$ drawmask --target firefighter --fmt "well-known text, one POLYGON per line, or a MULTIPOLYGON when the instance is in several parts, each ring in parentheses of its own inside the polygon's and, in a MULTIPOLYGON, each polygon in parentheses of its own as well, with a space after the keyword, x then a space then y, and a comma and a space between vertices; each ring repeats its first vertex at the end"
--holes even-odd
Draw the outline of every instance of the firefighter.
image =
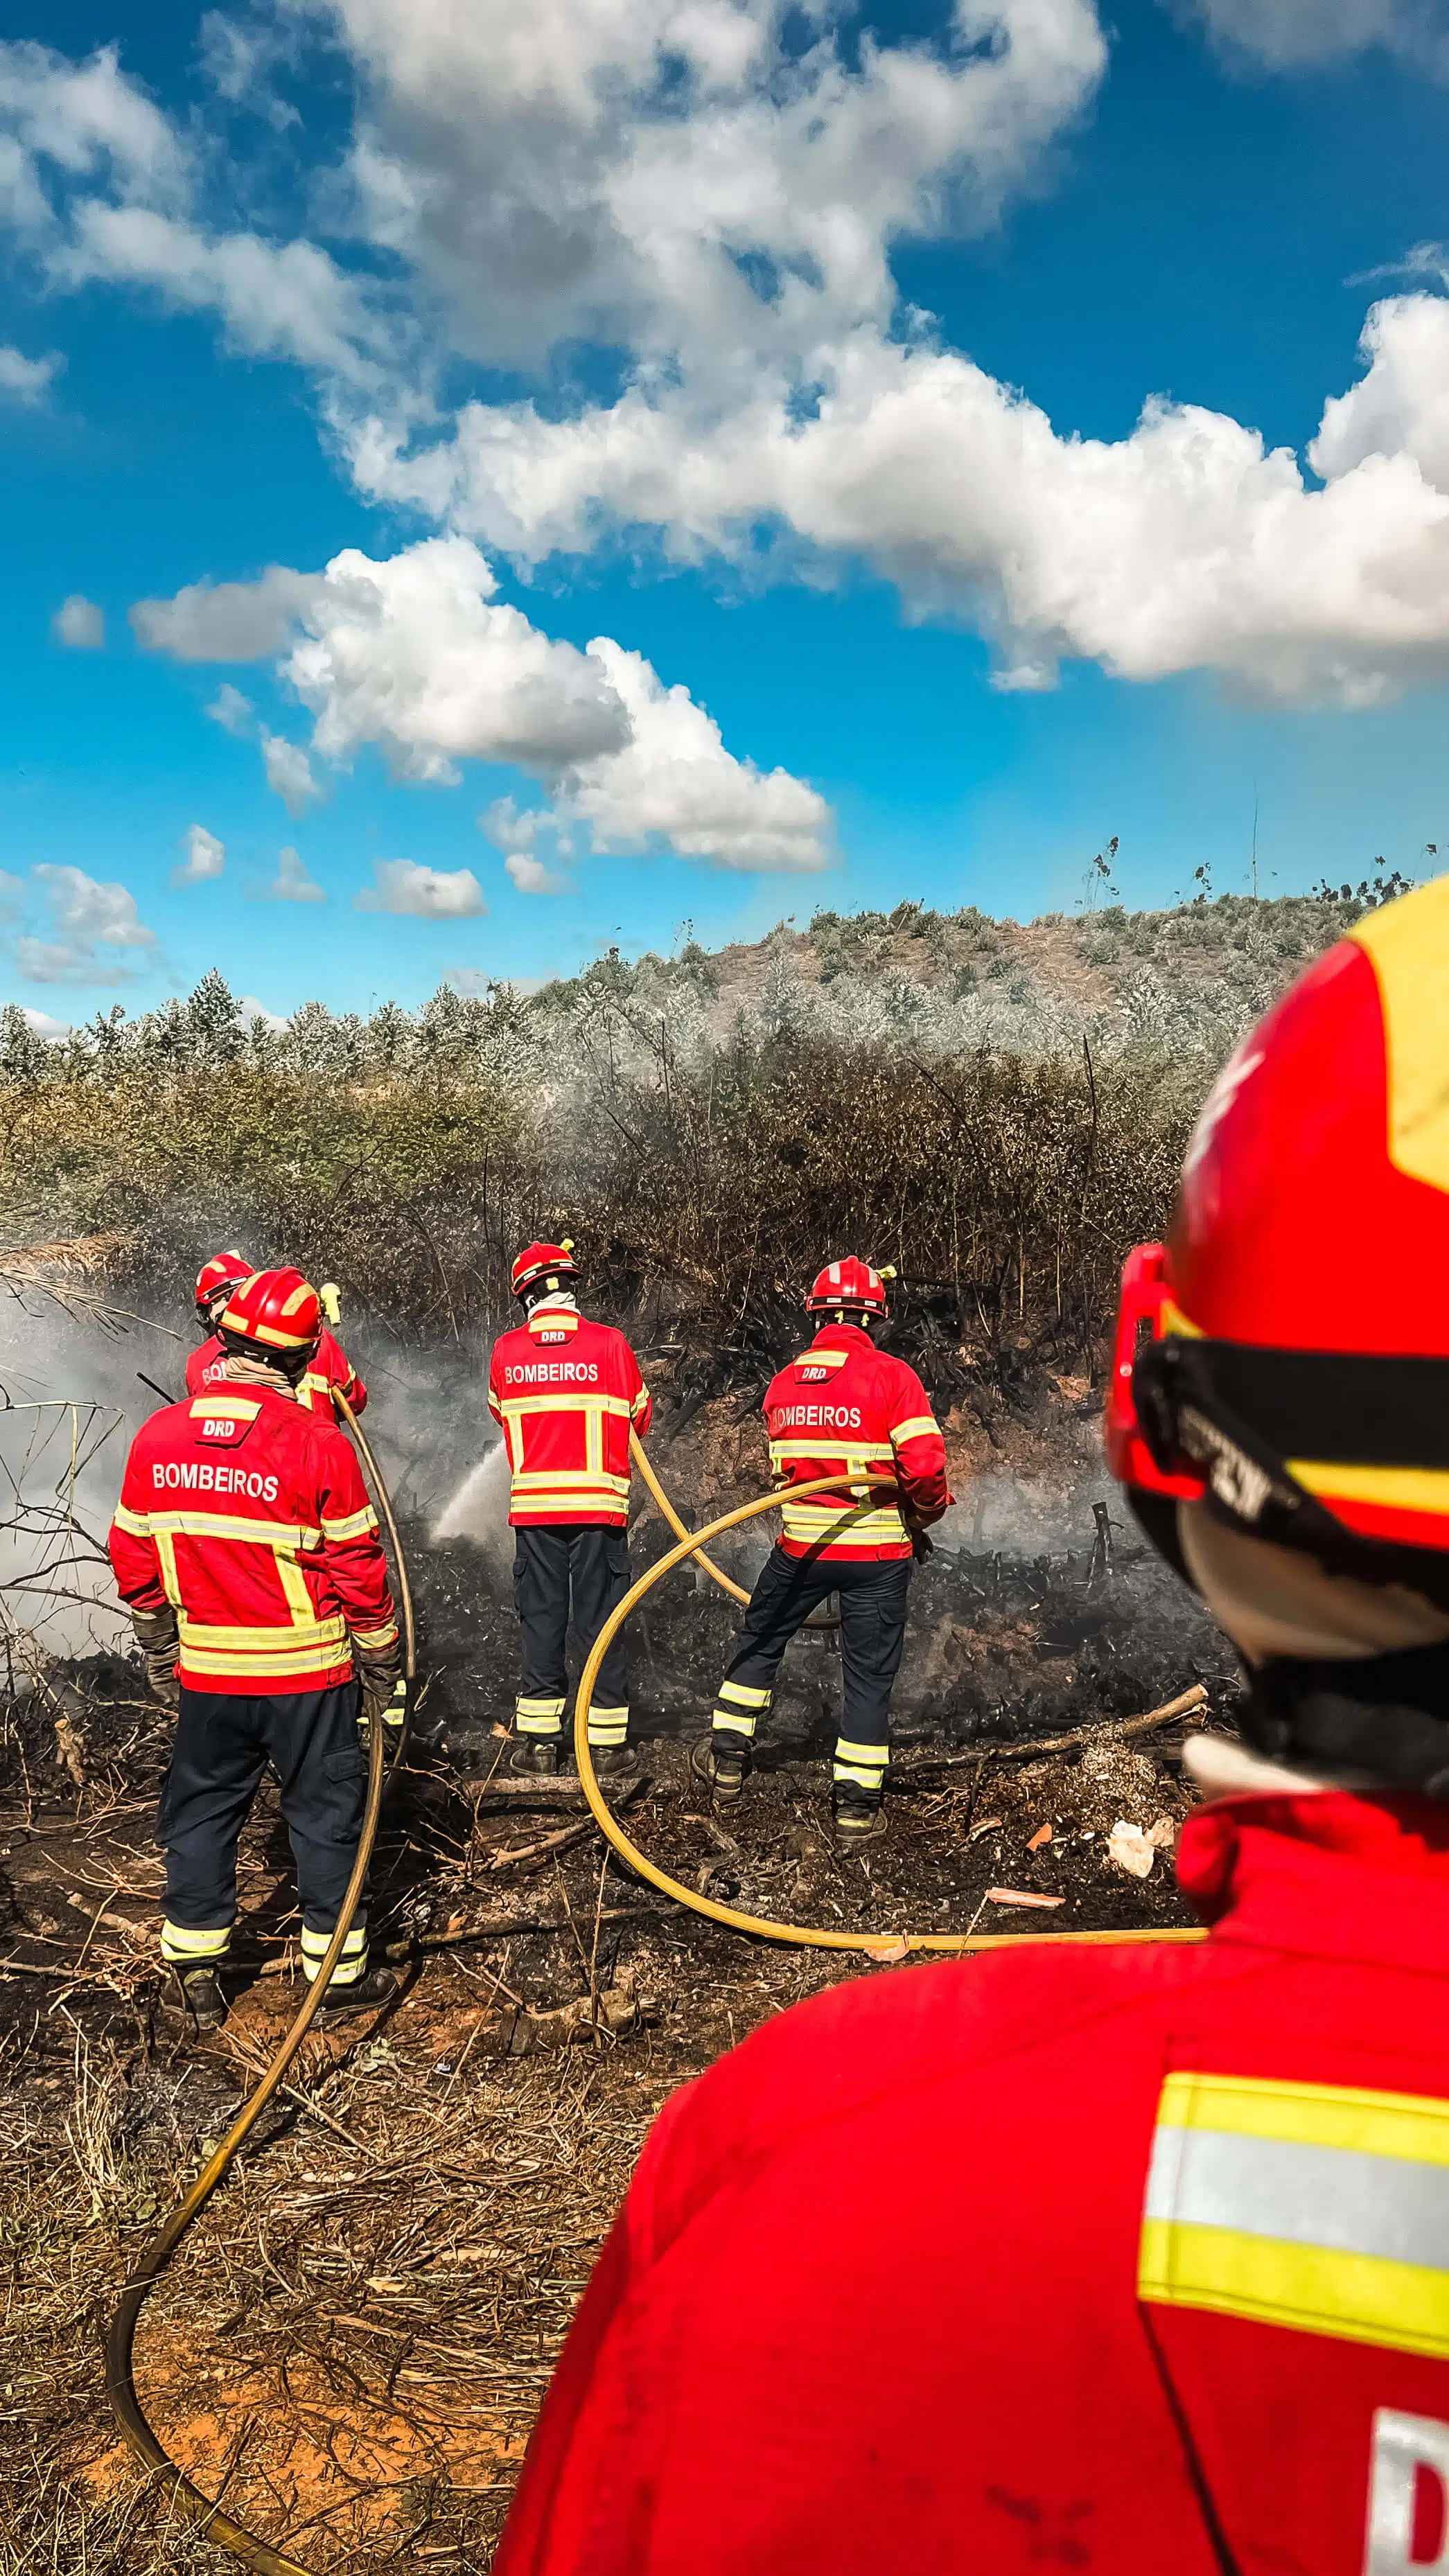
POLYGON ((1169 1240, 1128 1265, 1109 1419, 1109 1452, 1145 1525, 1226 1627, 1245 1661, 1244 1743, 1200 1737, 1187 1756, 1211 1796, 1182 1829, 1178 1879, 1211 1931, 1202 1946, 1110 1948, 1032 1942, 988 1957, 859 1978, 771 2021, 664 2110, 575 2323, 494 2566, 503 2576, 736 2576, 739 2569, 1094 2569, 1117 2576, 1393 2576, 1449 2564, 1449 1054, 1449 879, 1367 916, 1284 997, 1234 1057, 1195 1129, 1169 1240))
MULTIPOLYGON (((531 1243, 512 1265, 511 1285, 526 1320, 499 1339, 492 1354, 487 1402, 504 1435, 511 1472, 510 1523, 515 1531, 514 1587, 524 1655, 510 1768, 519 1773, 555 1774, 560 1768, 568 1684, 565 1654, 571 1613, 585 1654, 628 1585, 629 1431, 646 1434, 652 1406, 634 1352, 620 1330, 583 1318, 576 1304, 573 1245, 531 1243)), ((617 1777, 635 1769, 635 1757, 627 1742, 629 1716, 626 1651, 618 1638, 603 1661, 588 1726, 595 1771, 617 1777)))
MULTIPOLYGON (((195 1395, 224 1380, 228 1356, 216 1326, 233 1286, 253 1275, 253 1266, 235 1251, 216 1255, 199 1272, 195 1294, 197 1317, 206 1339, 186 1360, 185 1379, 188 1393, 195 1395)), ((364 1412, 368 1399, 367 1388, 352 1366, 330 1327, 340 1319, 338 1292, 333 1283, 325 1283, 318 1293, 326 1317, 314 1356, 295 1389, 296 1399, 310 1412, 335 1421, 342 1419, 332 1396, 339 1389, 355 1416, 364 1412)))
POLYGON ((886 1278, 855 1257, 831 1263, 816 1276, 806 1311, 823 1319, 811 1345, 774 1378, 764 1397, 772 1480, 780 1490, 833 1474, 852 1480, 849 1489, 784 1504, 781 1534, 756 1583, 714 1710, 711 1731, 692 1751, 691 1767, 724 1806, 743 1792, 758 1722, 768 1713, 783 1652, 811 1611, 835 1592, 839 1606, 845 1713, 832 1767, 835 1841, 844 1848, 862 1844, 885 1832, 884 1788, 889 1756, 889 1700, 902 1655, 912 1559, 930 1553, 925 1531, 949 1506, 944 1444, 920 1379, 907 1364, 874 1348, 871 1330, 886 1319, 886 1278), (895 1477, 896 1493, 878 1492, 858 1480, 882 1472, 895 1477))
MULTIPOLYGON (((219 1317, 222 1369, 201 1392, 156 1412, 133 1441, 108 1546, 154 1693, 178 1715, 157 1830, 167 1864, 162 1953, 175 1972, 184 2008, 197 2029, 217 2027, 227 2010, 220 1981, 235 1919, 237 1841, 268 1761, 275 1770, 299 1879, 302 1966, 311 1979, 330 1940, 356 1854, 365 1795, 360 1723, 402 1723, 399 1637, 376 1523, 349 1440, 297 1399, 323 1329, 318 1293, 293 1269, 242 1276, 219 1317)), ((320 2009, 339 2015, 377 2007, 397 1989, 389 1971, 369 1969, 365 1917, 356 1918, 320 2009)))

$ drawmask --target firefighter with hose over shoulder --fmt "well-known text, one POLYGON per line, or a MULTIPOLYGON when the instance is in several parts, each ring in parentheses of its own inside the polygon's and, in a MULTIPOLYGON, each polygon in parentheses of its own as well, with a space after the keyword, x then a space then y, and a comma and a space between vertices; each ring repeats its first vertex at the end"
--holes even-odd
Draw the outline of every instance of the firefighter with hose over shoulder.
POLYGON ((838 1598, 845 1709, 834 1758, 832 1808, 836 1843, 850 1849, 885 1831, 884 1789, 889 1757, 889 1702, 903 1651, 912 1564, 931 1552, 925 1533, 950 1504, 943 1439, 919 1376, 906 1363, 877 1349, 871 1335, 887 1314, 885 1281, 893 1276, 852 1257, 827 1264, 812 1284, 806 1311, 822 1320, 811 1345, 773 1379, 764 1397, 772 1480, 785 1494, 781 1534, 756 1583, 715 1704, 710 1734, 694 1747, 690 1764, 720 1806, 734 1803, 743 1793, 758 1725, 771 1708, 775 1680, 786 1648, 812 1611, 834 1593, 838 1598), (789 1488, 834 1474, 855 1478, 894 1472, 897 1496, 861 1484, 855 1496, 819 1494, 791 1503, 789 1488))
MULTIPOLYGON (((178 1714, 157 1830, 167 1866, 162 1949, 193 2027, 216 2028, 227 2012, 221 1979, 236 1917, 236 1845, 268 1762, 275 1771, 298 1875, 303 1970, 313 1979, 336 1925, 358 1845, 365 1790, 360 1729, 375 1720, 400 1726, 405 1708, 398 1632, 378 1528, 353 1448, 340 1429, 299 1400, 324 1327, 318 1293, 295 1269, 244 1275, 234 1283, 218 1327, 225 1363, 202 1391, 153 1413, 133 1441, 108 1545, 154 1694, 178 1714)), ((365 1917, 357 1916, 321 2007, 324 2018, 379 2007, 397 1990, 390 1970, 370 1968, 365 1917)))
POLYGON ((1125 2576, 1396 2576, 1445 2563, 1449 2515, 1449 1035, 1449 878, 1368 914, 1283 997, 1218 1079, 1191 1139, 1170 1237, 1127 1263, 1109 1401, 1107 1453, 1145 1531, 1232 1637, 1243 1661, 1242 1739, 1192 1738, 1184 1757, 1206 1800, 1182 1829, 1177 1875, 1210 1931, 1201 1945, 1094 1949, 1058 1942, 853 1981, 773 2019, 665 2108, 575 2321, 494 2564, 494 2576, 726 2576, 748 2569, 1008 2571, 1047 2561, 1125 2576))
MULTIPOLYGON (((516 1703, 513 1772, 557 1774, 565 1751, 564 1717, 568 1693, 566 1651, 571 1618, 585 1653, 629 1587, 628 1516, 631 1429, 642 1439, 651 1419, 651 1402, 636 1356, 622 1331, 584 1317, 577 1307, 573 1245, 530 1243, 512 1265, 511 1291, 524 1309, 524 1321, 496 1342, 489 1370, 488 1406, 503 1431, 511 1473, 509 1520, 515 1532, 515 1596, 522 1637, 523 1670, 516 1703)), ((605 1659, 587 1730, 595 1769, 602 1776, 623 1777, 637 1765, 629 1738, 627 1652, 620 1638, 605 1659)))
MULTIPOLYGON (((228 1354, 217 1324, 234 1288, 255 1274, 255 1266, 237 1251, 226 1251, 207 1260, 198 1275, 195 1292, 196 1315, 204 1340, 186 1359, 185 1378, 188 1394, 197 1395, 225 1379, 228 1354)), ((343 1396, 355 1417, 366 1410, 369 1391, 348 1359, 332 1328, 340 1321, 340 1292, 328 1281, 317 1291, 325 1318, 316 1349, 296 1388, 296 1400, 307 1410, 330 1420, 342 1419, 334 1398, 334 1389, 343 1396)))

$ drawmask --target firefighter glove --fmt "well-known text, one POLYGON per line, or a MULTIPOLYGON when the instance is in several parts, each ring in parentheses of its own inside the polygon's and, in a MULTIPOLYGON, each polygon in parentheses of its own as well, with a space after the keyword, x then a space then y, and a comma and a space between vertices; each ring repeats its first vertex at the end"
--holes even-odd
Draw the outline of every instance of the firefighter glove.
POLYGON ((386 1725, 401 1727, 405 1714, 405 1684, 400 1671, 398 1645, 394 1642, 381 1649, 364 1647, 354 1639, 353 1651, 362 1693, 360 1721, 365 1726, 378 1714, 386 1725))
POLYGON ((132 1610, 133 1632, 144 1663, 148 1685, 153 1696, 166 1707, 179 1708, 180 1688, 175 1669, 179 1648, 179 1632, 175 1610, 169 1604, 156 1611, 132 1610))
POLYGON ((358 1721, 364 1730, 369 1727, 374 1713, 380 1713, 384 1726, 391 1730, 401 1730, 406 1718, 406 1682, 399 1674, 389 1698, 380 1698, 370 1693, 368 1683, 364 1677, 363 1696, 358 1721))
POLYGON ((909 1531, 914 1562, 920 1566, 930 1560, 934 1553, 934 1544, 925 1530, 913 1525, 909 1531))

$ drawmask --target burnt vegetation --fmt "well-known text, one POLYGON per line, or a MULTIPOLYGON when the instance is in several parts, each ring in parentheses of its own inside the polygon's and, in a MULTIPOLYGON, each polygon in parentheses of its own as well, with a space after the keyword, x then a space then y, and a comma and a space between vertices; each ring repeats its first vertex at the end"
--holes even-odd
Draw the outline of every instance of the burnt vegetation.
POLYGON ((799 1286, 825 1252, 853 1248, 899 1269, 904 1337, 930 1373, 936 1345, 972 1343, 991 1366, 1026 1345, 1089 1366, 1108 1314, 1123 1246, 1163 1224, 1187 1131, 1212 1074, 1240 1032, 1302 965, 1400 880, 1379 879, 1274 902, 1205 894, 1166 914, 1129 914, 1119 905, 1024 925, 918 907, 782 927, 757 948, 626 962, 612 951, 578 978, 524 997, 502 983, 474 996, 443 986, 417 1015, 388 1004, 366 1019, 308 1004, 281 1028, 242 1015, 219 973, 164 1010, 128 1020, 119 1006, 61 1044, 45 1043, 13 1005, 0 1016, 0 1221, 11 1240, 107 1239, 111 1271, 180 1298, 201 1254, 223 1237, 343 1280, 354 1297, 412 1339, 497 1319, 508 1259, 530 1234, 566 1230, 579 1241, 597 1301, 748 1375, 793 1333, 799 1286))

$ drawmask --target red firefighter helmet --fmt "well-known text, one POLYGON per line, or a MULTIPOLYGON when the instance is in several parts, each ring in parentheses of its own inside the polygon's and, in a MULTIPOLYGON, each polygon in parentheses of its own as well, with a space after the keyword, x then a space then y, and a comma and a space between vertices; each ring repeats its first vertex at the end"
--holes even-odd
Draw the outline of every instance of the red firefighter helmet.
POLYGON ((257 1272, 239 1283, 220 1318, 218 1329, 228 1343, 245 1343, 280 1361, 310 1353, 319 1339, 323 1320, 319 1292, 294 1268, 257 1272))
POLYGON ((195 1287, 195 1303, 199 1320, 208 1323, 212 1320, 212 1307, 218 1296, 253 1275, 254 1267, 239 1251, 225 1251, 207 1260, 198 1274, 195 1287))
POLYGON ((1237 1050, 1210 1093, 1189 1143, 1168 1243, 1138 1246, 1126 1263, 1106 1419, 1107 1457, 1115 1475, 1139 1497, 1211 1498, 1237 1527, 1309 1550, 1333 1569, 1449 1595, 1449 877, 1368 915, 1292 986, 1237 1050))
POLYGON ((827 1265, 816 1277, 806 1300, 806 1308, 809 1313, 849 1308, 884 1316, 887 1310, 885 1282, 897 1276, 893 1267, 878 1272, 860 1259, 850 1256, 827 1265))
POLYGON ((565 1239, 557 1244, 539 1241, 533 1242, 520 1253, 512 1266, 511 1287, 514 1297, 521 1297, 530 1287, 547 1278, 555 1282, 576 1276, 572 1240, 565 1239))

